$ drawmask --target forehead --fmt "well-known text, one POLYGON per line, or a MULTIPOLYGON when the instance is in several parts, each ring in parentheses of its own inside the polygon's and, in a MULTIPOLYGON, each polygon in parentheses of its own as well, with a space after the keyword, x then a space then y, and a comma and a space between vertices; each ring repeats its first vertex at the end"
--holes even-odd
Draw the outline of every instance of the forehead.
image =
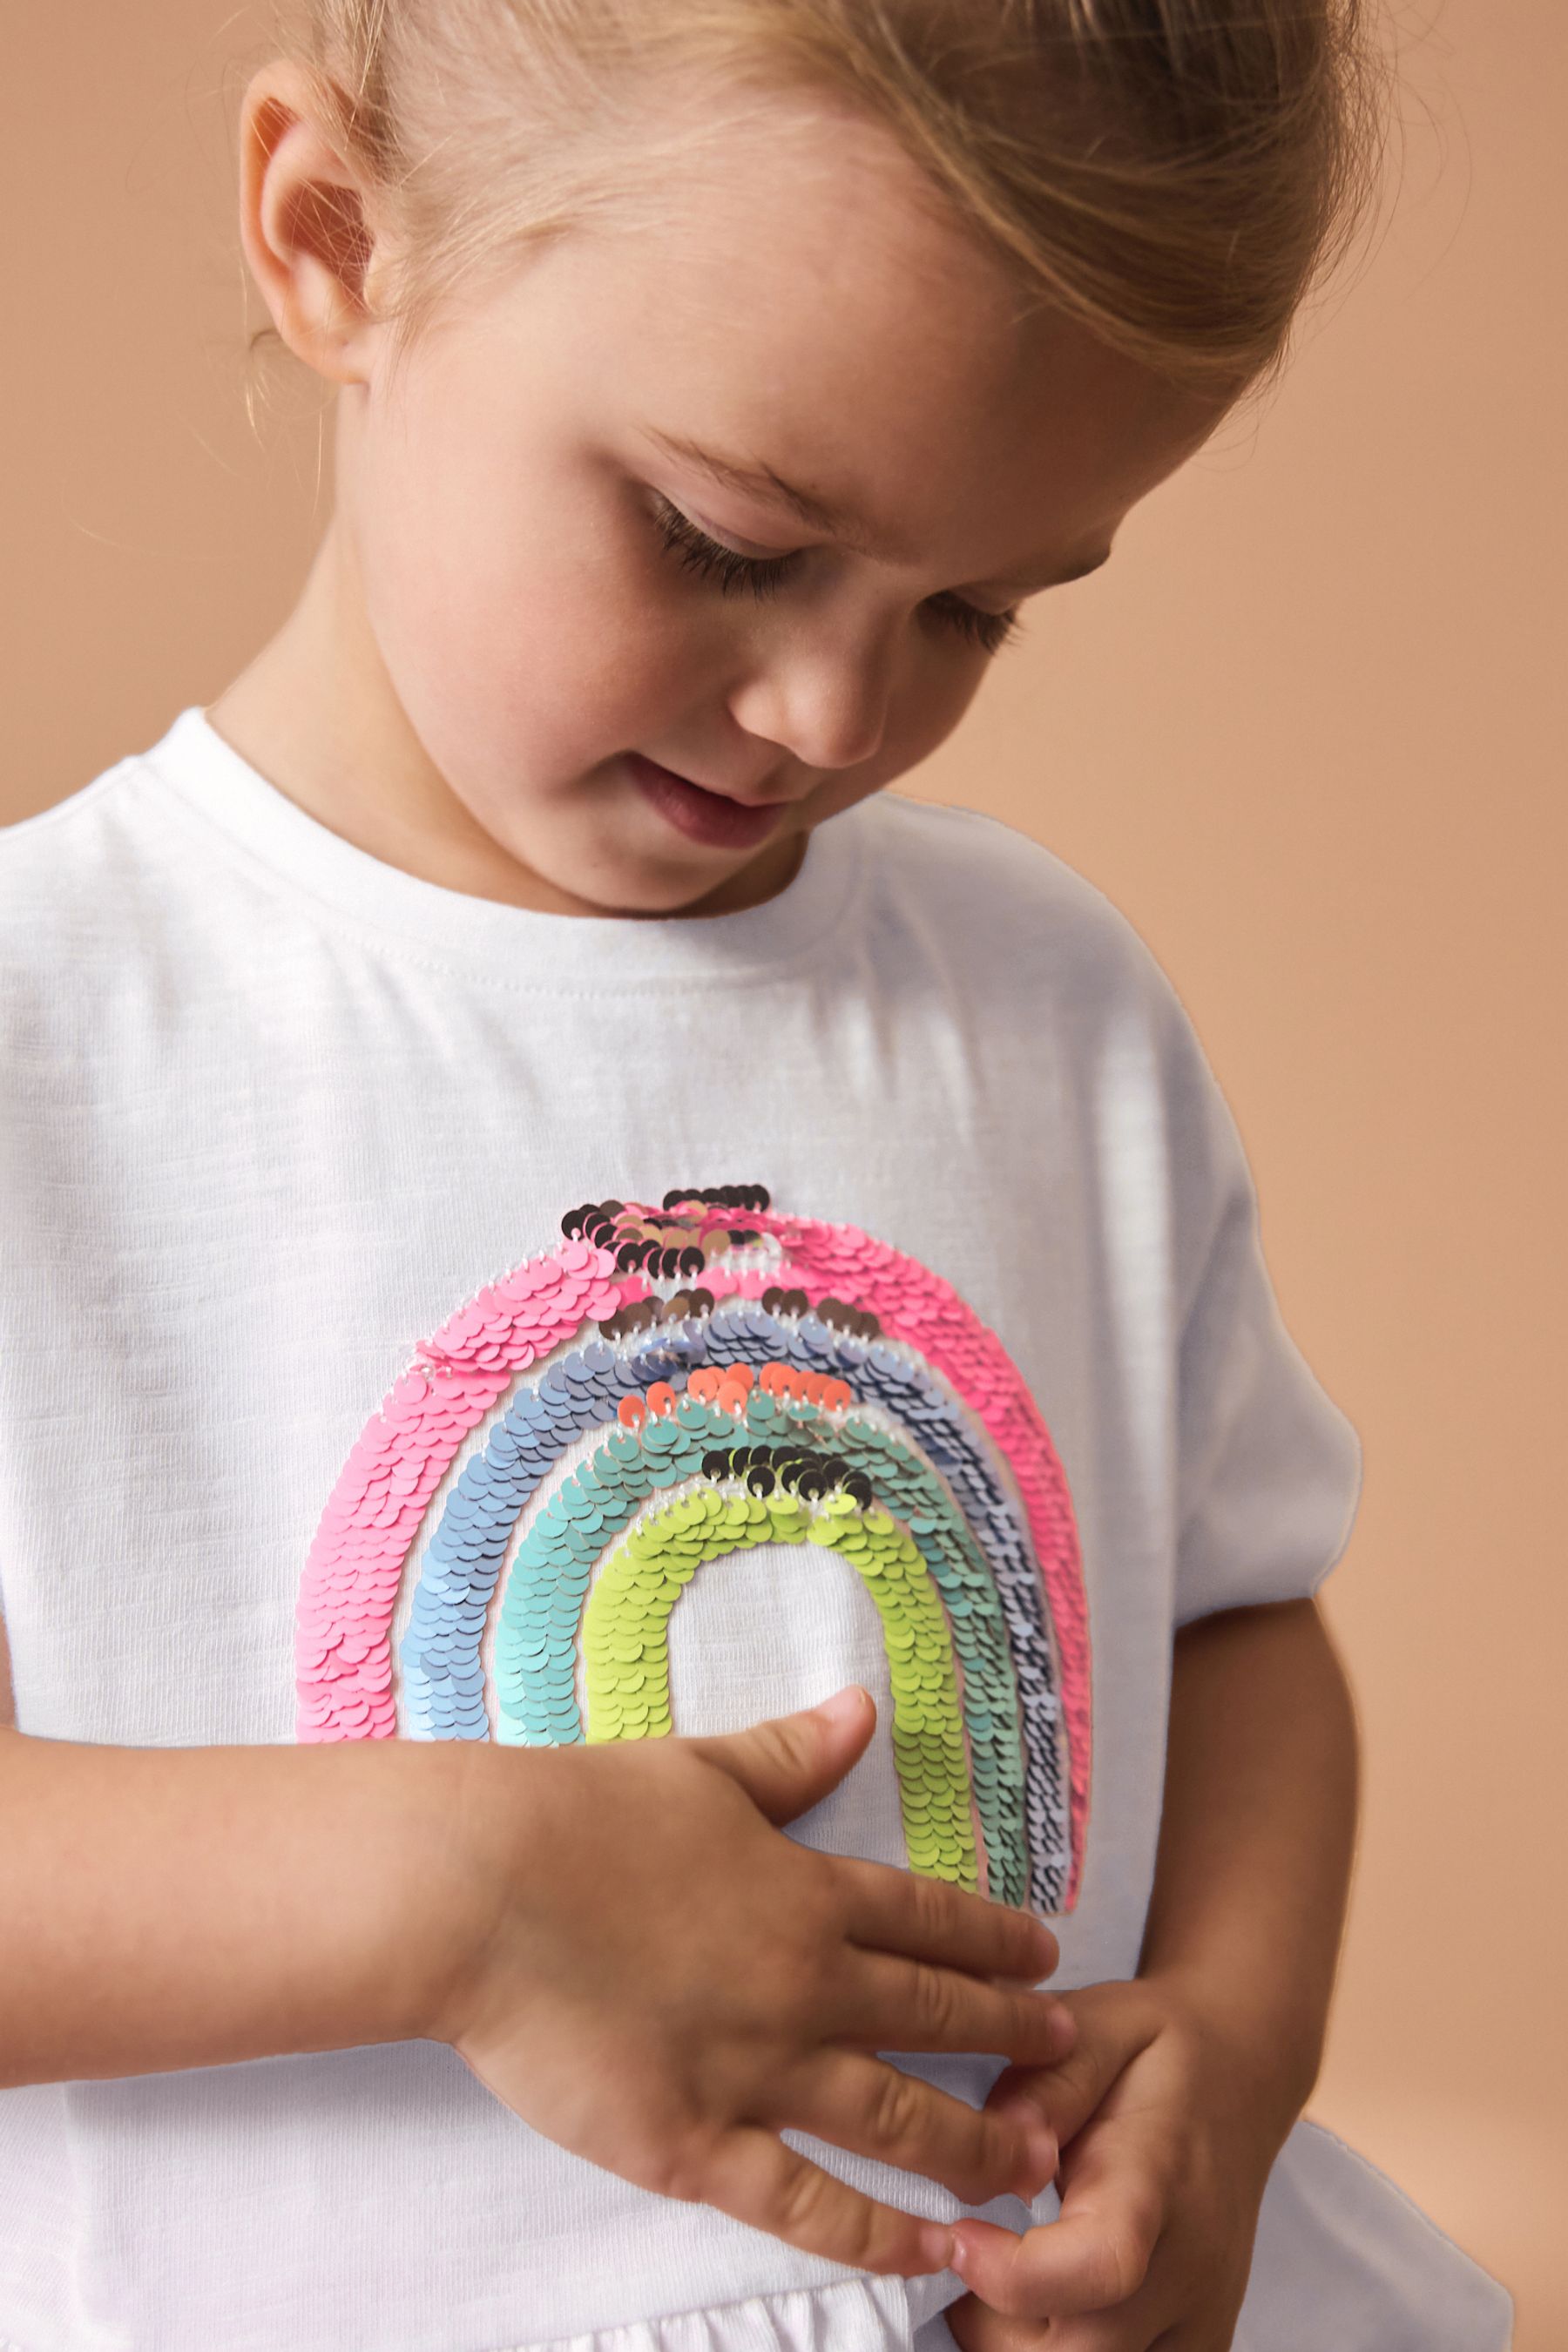
POLYGON ((829 97, 748 93, 682 146, 679 127, 657 142, 658 186, 555 249, 556 298, 572 320, 570 340, 637 425, 745 457, 866 517, 878 555, 909 562, 957 532, 1016 541, 1009 562, 1036 554, 1026 532, 1047 524, 1058 555, 1113 529, 1125 509, 1204 440, 1219 416, 1218 404, 1169 386, 1032 294, 883 127, 829 97))

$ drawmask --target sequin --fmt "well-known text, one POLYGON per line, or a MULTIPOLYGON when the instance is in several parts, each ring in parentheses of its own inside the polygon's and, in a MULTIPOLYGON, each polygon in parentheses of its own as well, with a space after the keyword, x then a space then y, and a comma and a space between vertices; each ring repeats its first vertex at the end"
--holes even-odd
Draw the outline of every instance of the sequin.
MULTIPOLYGON (((498 1618, 493 1694, 500 1735, 533 1741, 574 1733, 576 1706, 516 1707, 546 1666, 558 1676, 593 1567, 616 1539, 621 1498, 601 1465, 644 1478, 648 1494, 679 1500, 700 1412, 717 1408, 749 1438, 769 1443, 768 1411, 787 1437, 826 1452, 807 1477, 808 1541, 836 1541, 875 1592, 893 1534, 910 1548, 936 1601, 962 1714, 989 1883, 1022 1900, 1026 1850, 1028 1895, 1040 1909, 1070 1909, 1080 1874, 1089 1785, 1089 1665, 1082 1580, 1067 1486, 1037 1407, 1002 1347, 942 1279, 857 1229, 774 1214, 760 1186, 671 1195, 663 1211, 610 1202, 569 1213, 563 1244, 482 1289, 417 1353, 355 1445, 322 1516, 300 1585, 296 1661, 301 1739, 390 1736, 399 1726, 387 1636, 409 1549, 467 1435, 512 1391, 487 1444, 453 1480, 423 1558, 398 1660, 404 1724, 415 1736, 485 1738, 489 1730, 479 1650, 517 1518, 572 1442, 591 1427, 606 1433, 556 1530, 553 1598, 542 1615, 526 1600, 498 1618), (882 1410, 910 1436, 905 1451, 864 1415, 850 1442, 834 1421, 856 1398, 882 1410), (649 1273, 682 1290, 661 1299, 649 1273), (1025 1728, 1020 1821, 1019 1722, 1025 1728)), ((929 1730, 941 1657, 899 1612, 883 1620, 906 1729, 929 1730)), ((773 1499, 749 1472, 721 1538, 730 1549, 766 1539, 773 1499)), ((623 1735, 658 1736, 661 1717, 653 1702, 648 1715, 623 1717, 623 1735)))

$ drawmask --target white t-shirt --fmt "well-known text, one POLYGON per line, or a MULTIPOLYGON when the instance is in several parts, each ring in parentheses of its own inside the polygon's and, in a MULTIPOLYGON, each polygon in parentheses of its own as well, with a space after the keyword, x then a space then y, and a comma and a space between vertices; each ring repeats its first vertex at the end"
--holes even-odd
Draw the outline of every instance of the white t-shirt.
MULTIPOLYGON (((864 1681, 879 1706, 868 1753, 797 1834, 1035 1902, 1058 1916, 1063 1987, 1133 1973, 1154 1863, 1173 1628, 1206 1611, 1311 1593, 1344 1545, 1358 1486, 1358 1446, 1279 1321, 1237 1135, 1174 994, 1124 919, 1051 855, 994 820, 883 793, 819 828, 790 887, 760 908, 710 919, 564 919, 454 894, 379 864, 306 817, 187 709, 156 747, 1 838, 0 1590, 21 1730, 67 1739, 174 1746, 392 1734, 523 1741, 729 1730, 864 1681)), ((956 2280, 869 2280, 700 2208, 648 2195, 534 2135, 438 2044, 416 2043, 0 2094, 0 2346, 55 2352, 494 2352, 590 2336, 624 2352, 863 2351, 940 2343, 956 2280)), ((1303 2125, 1271 2182, 1239 2345, 1247 2352, 1500 2352, 1508 2299, 1370 2167, 1303 2125)), ((832 2168, 931 2215, 959 2209, 931 2184, 826 2149, 832 2168)), ((977 2100, 995 2061, 906 2060, 977 2100)))

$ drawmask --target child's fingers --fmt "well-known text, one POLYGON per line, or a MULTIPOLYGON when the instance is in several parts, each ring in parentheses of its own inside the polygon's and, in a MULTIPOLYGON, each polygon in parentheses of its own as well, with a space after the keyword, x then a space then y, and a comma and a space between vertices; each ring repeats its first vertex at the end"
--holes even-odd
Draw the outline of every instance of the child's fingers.
POLYGON ((993 2110, 1037 2114, 1065 2147, 1099 2110, 1122 2072, 1152 2042, 1155 2029, 1129 1988, 1091 1988, 1065 1997, 1073 2011, 1078 2032, 1069 2049, 1045 2069, 1009 2064, 997 2078, 987 2095, 985 2105, 993 2110))
POLYGON ((948 2321, 962 2352, 1223 2352, 1230 2338, 1193 2335, 1169 2325, 1165 2302, 1156 2295, 1139 2295, 1116 2308, 1062 2319, 1021 2320, 986 2312, 986 2324, 948 2321))
POLYGON ((1051 2064, 1071 2045, 1074 2031, 1070 2015, 1055 1997, 1007 1985, 984 1982, 959 1970, 927 1965, 884 1951, 854 1953, 842 1998, 834 2003, 833 2036, 876 2051, 993 2053, 1035 2067, 1051 2064))
POLYGON ((1112 2155, 1106 2149, 1089 2148, 1077 2158, 1058 2221, 1017 2236, 984 2222, 964 2220, 956 2229, 953 2267, 968 2287, 994 2308, 1017 2317, 1063 2319, 1110 2308, 1125 2302, 1142 2287, 1165 2221, 1163 2189, 1154 2168, 1124 2147, 1112 2155))
POLYGON ((1224 2352, 1229 2339, 1209 2335, 1200 2337, 1165 2326, 1154 2299, 1141 2296, 1115 2311, 1061 2321, 1015 2318, 994 2311, 969 2293, 945 2309, 943 2315, 960 2352, 1224 2352))
POLYGON ((728 1773, 770 1822, 781 1826, 817 1802, 835 1787, 863 1751, 876 1725, 876 1704, 862 1685, 847 1685, 823 1706, 761 1721, 736 1734, 687 1738, 689 1748, 728 1773))
POLYGON ((832 1868, 847 1895, 847 1931, 855 1942, 989 1978, 999 1977, 1036 1985, 1055 1970, 1060 1954, 1057 1938, 1035 1915, 894 1866, 848 1858, 836 1858, 832 1868))
POLYGON ((973 2293, 967 2293, 944 2308, 942 2315, 960 2352, 1054 2352, 1053 2335, 1049 2322, 1019 2319, 995 2311, 979 2300, 973 2293))
POLYGON ((1057 2146, 1045 2128, 1020 2117, 990 2116, 879 2059, 840 2051, 826 2053, 800 2078, 798 2126, 835 2146, 934 2179, 965 2202, 978 2204, 1011 2191, 1028 2201, 1055 2176, 1057 2146))
POLYGON ((1059 2146, 1066 2147, 1096 2114, 1126 2063, 1121 2052, 1085 2039, 1080 2027, 1078 2042, 1058 2060, 1046 2066, 1009 2066, 993 2086, 984 2103, 988 2111, 1035 2119, 1053 2135, 1059 2146))
POLYGON ((700 2173, 683 2183, 679 2194, 711 2205, 805 2252, 873 2273, 917 2276, 945 2269, 953 2244, 952 2229, 880 2204, 843 2183, 766 2130, 744 2125, 721 2135, 700 2173))
POLYGON ((952 2329, 963 2352, 1228 2352, 1232 2335, 1200 2325, 1195 2331, 1184 2325, 1173 2326, 1171 2299, 1163 2290, 1151 2288, 1110 2309, 1059 2319, 1021 2320, 987 2313, 993 2330, 971 2326, 961 2335, 962 2322, 952 2329))

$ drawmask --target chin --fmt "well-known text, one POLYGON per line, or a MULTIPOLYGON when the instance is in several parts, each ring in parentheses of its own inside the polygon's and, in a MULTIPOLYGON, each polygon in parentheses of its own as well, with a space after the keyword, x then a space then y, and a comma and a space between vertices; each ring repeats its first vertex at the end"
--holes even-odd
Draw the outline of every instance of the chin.
POLYGON ((754 863, 754 859, 728 864, 717 862, 704 870, 702 861, 636 859, 626 856, 560 854, 531 854, 525 843, 504 842, 502 845, 527 871, 581 907, 609 916, 674 916, 694 908, 754 863))
POLYGON ((742 855, 682 844, 650 849, 640 856, 625 850, 585 854, 576 861, 563 857, 556 885, 616 913, 671 916, 699 909, 706 899, 744 881, 763 884, 763 896, 792 870, 800 845, 794 831, 742 855))
POLYGON ((718 875, 700 876, 688 873, 679 877, 628 877, 618 886, 606 877, 603 887, 577 894, 609 915, 658 917, 672 917, 699 910, 705 901, 733 881, 742 868, 718 875))

